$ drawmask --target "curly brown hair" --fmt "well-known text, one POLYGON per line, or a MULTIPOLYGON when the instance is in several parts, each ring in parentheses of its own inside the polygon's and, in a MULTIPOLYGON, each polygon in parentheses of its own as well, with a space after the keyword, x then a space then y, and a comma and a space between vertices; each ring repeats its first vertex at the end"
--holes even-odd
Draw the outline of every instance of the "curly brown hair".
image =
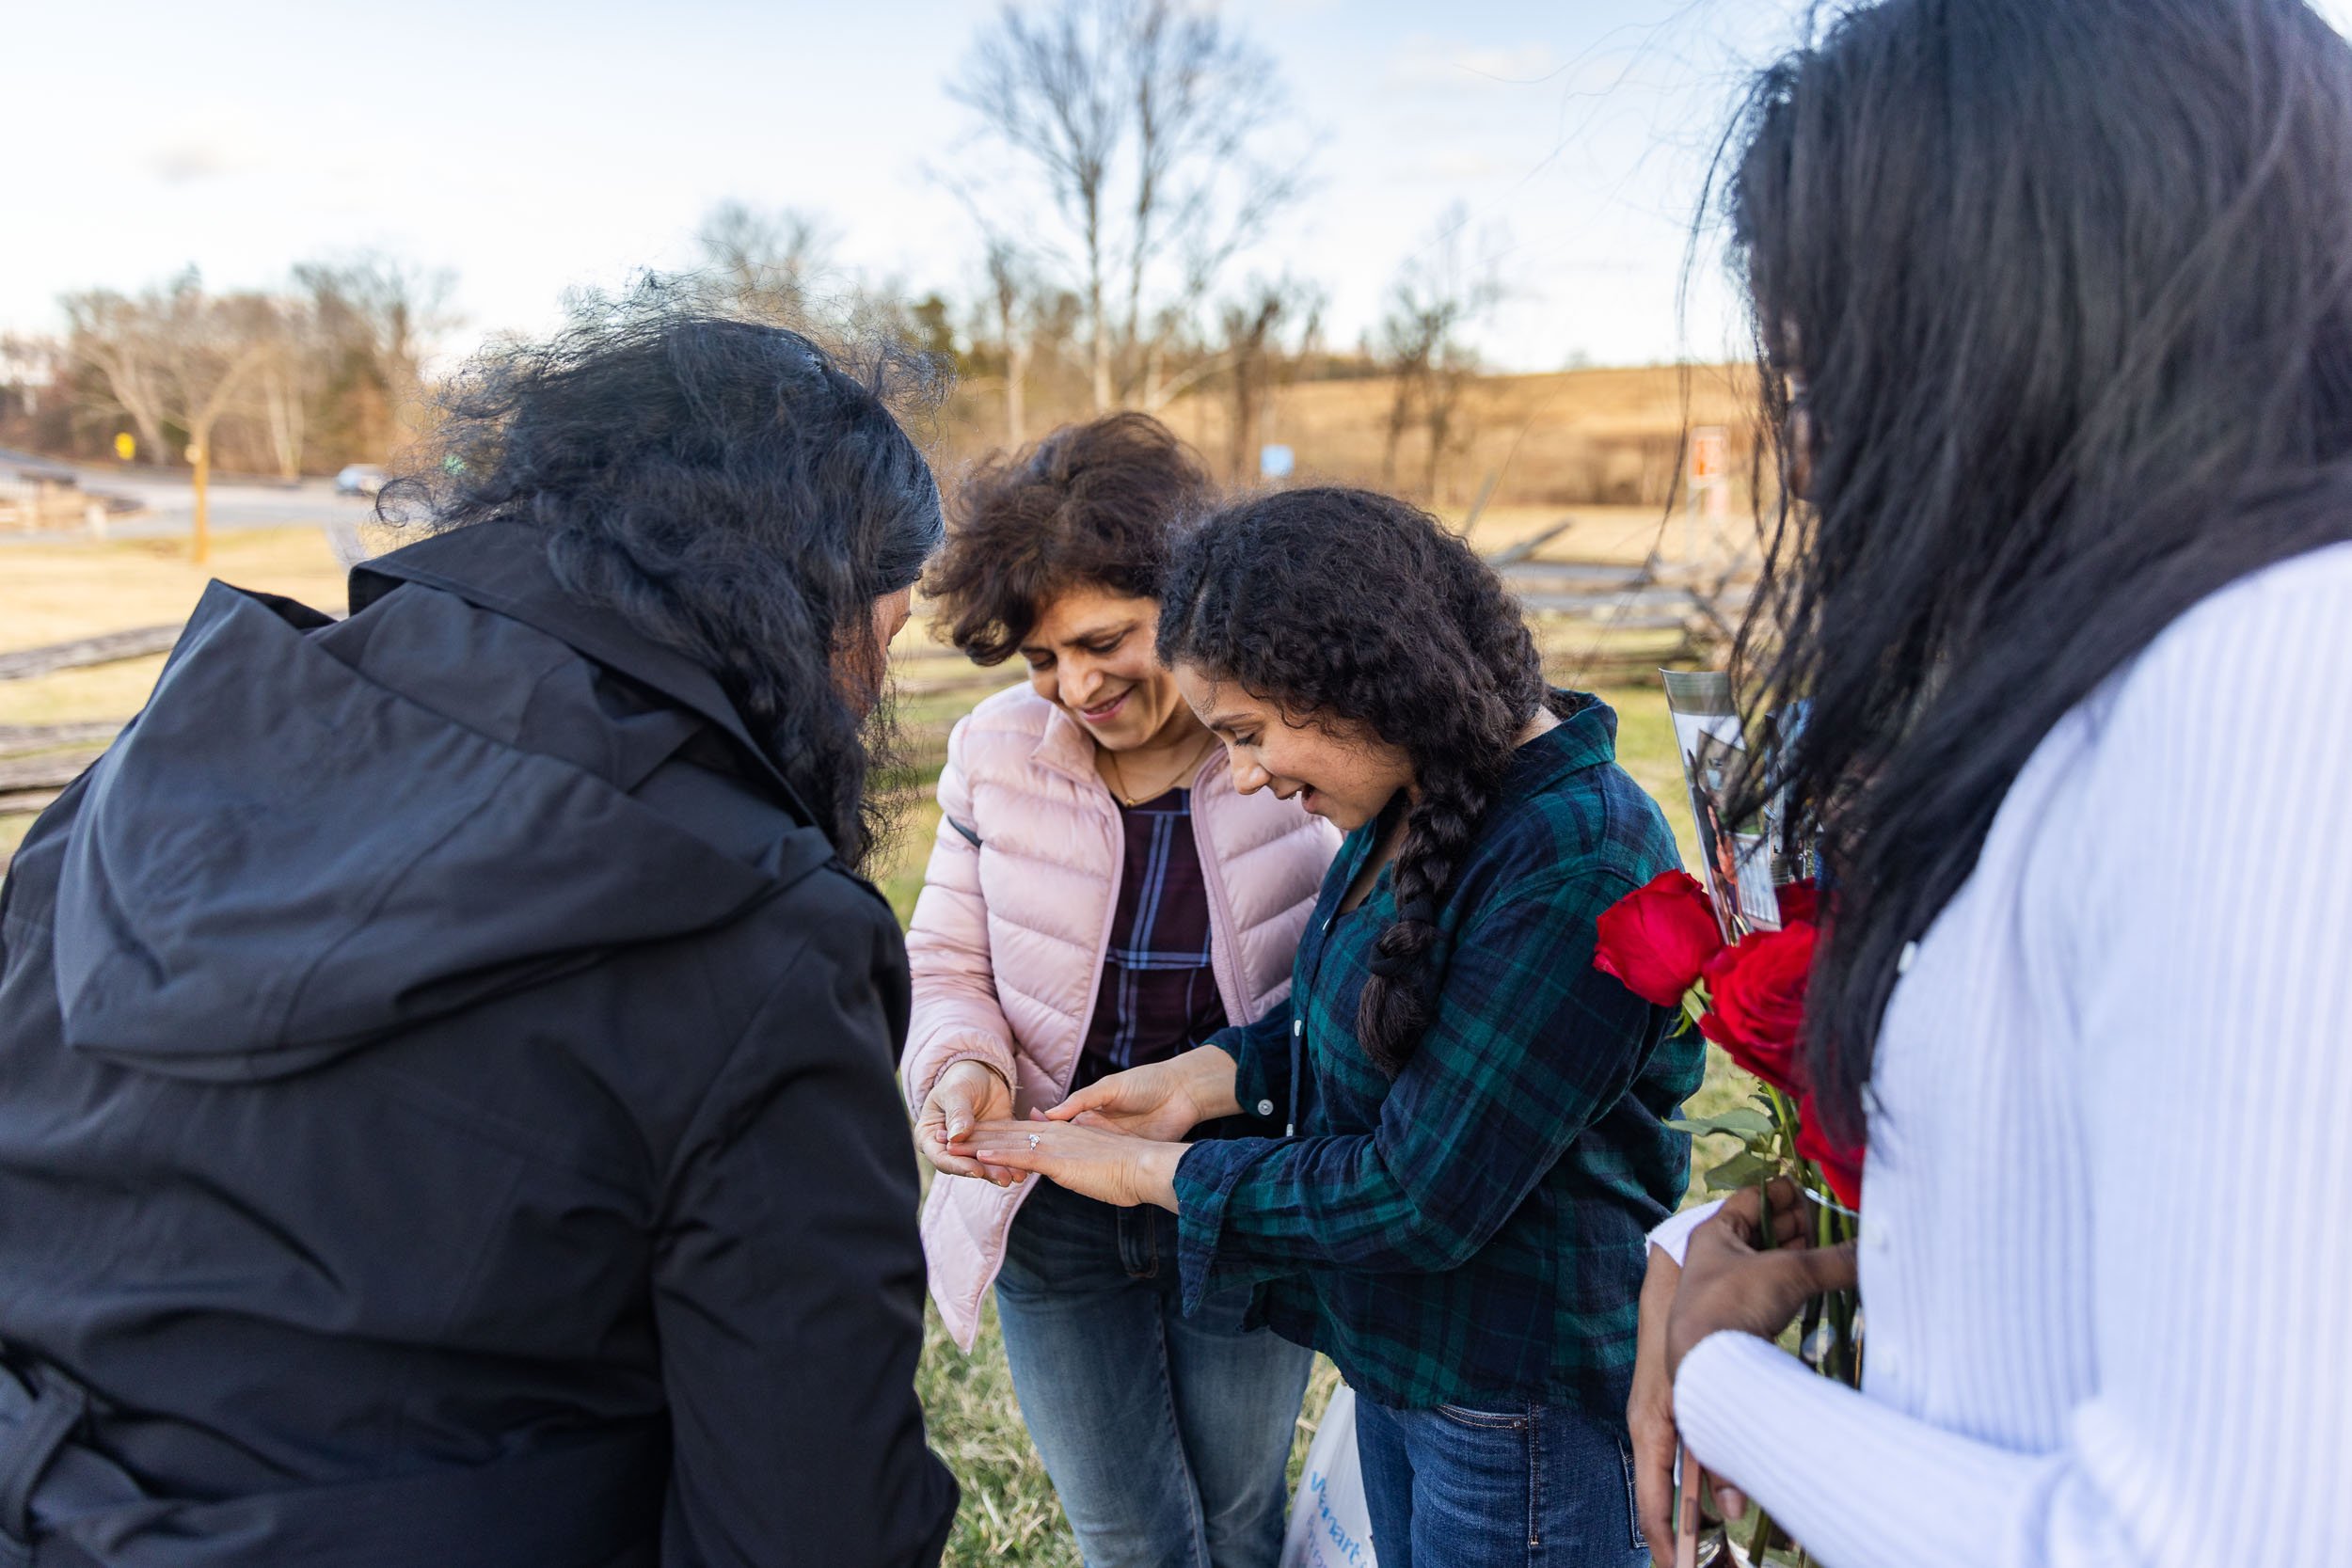
POLYGON ((1160 421, 1141 413, 1123 412, 1057 430, 1017 453, 993 455, 966 476, 953 497, 947 540, 924 586, 939 609, 935 625, 960 649, 983 667, 1001 662, 1014 653, 1056 594, 1090 584, 1131 597, 1157 597, 1179 523, 1214 502, 1214 485, 1198 457, 1160 421))
POLYGON ((1358 489, 1317 486, 1256 497, 1222 511, 1184 540, 1165 581, 1156 651, 1165 663, 1188 663, 1277 705, 1302 723, 1339 721, 1361 726, 1408 756, 1419 789, 1392 868, 1397 915, 1379 936, 1356 1022, 1359 1041, 1375 1065, 1391 1077, 1404 1069, 1427 1025, 1441 911, 1510 764, 1519 734, 1549 698, 1538 653, 1518 608, 1490 566, 1434 517, 1393 497, 1358 489))

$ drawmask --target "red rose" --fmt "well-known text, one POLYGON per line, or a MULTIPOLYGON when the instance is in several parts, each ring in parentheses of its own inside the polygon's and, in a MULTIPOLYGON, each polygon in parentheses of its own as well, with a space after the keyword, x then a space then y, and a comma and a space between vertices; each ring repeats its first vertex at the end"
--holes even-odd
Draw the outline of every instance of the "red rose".
POLYGON ((1784 927, 1801 923, 1819 925, 1819 895, 1816 882, 1809 879, 1780 885, 1776 890, 1779 916, 1784 927))
POLYGON ((1595 966, 1619 980, 1640 997, 1659 1006, 1678 1006, 1706 966, 1724 945, 1713 906, 1702 885, 1681 869, 1662 874, 1615 903, 1598 917, 1595 966))
POLYGON ((1782 1091, 1802 1096, 1803 1073, 1802 1051, 1806 990, 1813 963, 1817 931, 1811 924, 1798 923, 1777 931, 1756 932, 1717 954, 1703 972, 1708 990, 1708 1009, 1699 1022, 1703 1035, 1724 1049, 1737 1064, 1782 1091))
POLYGON ((1842 1147, 1835 1144, 1821 1128, 1809 1104, 1801 1104, 1799 1132, 1794 1148, 1799 1157, 1814 1163, 1838 1199, 1849 1208, 1859 1208, 1865 1151, 1862 1147, 1842 1147))

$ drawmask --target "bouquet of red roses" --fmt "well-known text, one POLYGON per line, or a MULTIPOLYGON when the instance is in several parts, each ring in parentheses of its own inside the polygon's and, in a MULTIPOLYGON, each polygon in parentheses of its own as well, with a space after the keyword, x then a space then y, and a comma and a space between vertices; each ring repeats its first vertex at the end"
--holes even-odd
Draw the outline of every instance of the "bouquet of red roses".
POLYGON ((1862 1150, 1835 1146, 1804 1112, 1808 1096, 1802 1053, 1805 994, 1819 931, 1817 892, 1811 882, 1788 883, 1779 889, 1782 926, 1726 942, 1711 900, 1697 879, 1679 870, 1665 873, 1619 901, 1599 917, 1596 965, 1656 1006, 1679 1006, 1696 1028, 1758 1081, 1757 1109, 1677 1124, 1680 1131, 1739 1137, 1742 1151, 1707 1173, 1709 1190, 1728 1191, 1756 1184, 1775 1175, 1790 1175, 1835 1198, 1834 1210, 1850 1212, 1859 1197, 1862 1150))
MULTIPOLYGON (((1836 1245, 1855 1235, 1864 1150, 1836 1145, 1807 1112, 1809 1093, 1803 1052, 1806 992, 1820 929, 1820 896, 1810 880, 1779 887, 1780 929, 1755 930, 1730 942, 1707 890, 1679 869, 1662 875, 1611 907, 1599 919, 1596 965, 1656 1006, 1680 1007, 1688 1021, 1756 1081, 1751 1102, 1713 1116, 1670 1124, 1695 1136, 1733 1139, 1739 1148, 1705 1173, 1706 1187, 1723 1194, 1788 1177, 1804 1192, 1815 1217, 1817 1245, 1836 1245)), ((1820 1372, 1853 1386, 1859 1382, 1858 1303, 1843 1291, 1809 1303, 1797 1329, 1798 1353, 1820 1372)), ((1761 1563, 1775 1537, 1760 1512, 1746 1560, 1761 1563)))

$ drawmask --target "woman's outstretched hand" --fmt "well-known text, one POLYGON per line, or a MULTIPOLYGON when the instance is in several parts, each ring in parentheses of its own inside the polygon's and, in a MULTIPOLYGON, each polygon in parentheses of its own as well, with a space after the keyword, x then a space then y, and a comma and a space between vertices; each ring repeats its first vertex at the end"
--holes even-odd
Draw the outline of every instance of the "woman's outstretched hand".
POLYGON ((1006 1120, 1013 1114, 1013 1098, 1009 1085, 994 1069, 979 1060, 968 1059, 953 1063, 939 1075, 923 1105, 916 1123, 917 1147, 928 1161, 943 1174, 982 1179, 1003 1187, 1016 1184, 1022 1179, 1017 1172, 989 1167, 949 1152, 949 1144, 982 1122, 1006 1120))
POLYGON ((1050 1119, 1101 1127, 1151 1141, 1176 1142, 1200 1122, 1234 1113, 1234 1061, 1220 1049, 1204 1045, 1177 1057, 1111 1074, 1077 1091, 1043 1114, 1050 1119))
POLYGON ((1855 1248, 1851 1241, 1825 1250, 1812 1244, 1808 1227, 1793 1222, 1802 1210, 1794 1185, 1781 1180, 1771 1191, 1775 1246, 1761 1249, 1763 1196, 1756 1188, 1740 1192, 1727 1200, 1715 1217, 1693 1232, 1674 1295, 1665 1339, 1666 1371, 1670 1384, 1689 1352, 1711 1333, 1727 1329, 1771 1338, 1780 1334, 1808 1299, 1831 1291, 1852 1288, 1856 1280, 1855 1248))
POLYGON ((1018 1177, 1023 1172, 1039 1174, 1077 1194, 1124 1208, 1152 1202, 1173 1212, 1178 1208, 1174 1186, 1175 1170, 1187 1147, 1183 1143, 1144 1139, 1102 1127, 1038 1119, 1026 1122, 1002 1120, 984 1123, 948 1146, 949 1153, 1018 1177))

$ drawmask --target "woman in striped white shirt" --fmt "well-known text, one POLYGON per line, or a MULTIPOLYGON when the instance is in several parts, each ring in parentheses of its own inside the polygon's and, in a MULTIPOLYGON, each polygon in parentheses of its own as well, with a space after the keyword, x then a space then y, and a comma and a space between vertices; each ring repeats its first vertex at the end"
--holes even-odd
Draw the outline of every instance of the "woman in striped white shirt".
POLYGON ((1726 190, 1786 483, 1807 505, 1780 518, 1744 648, 1758 708, 1808 697, 1808 724, 1765 771, 1817 811, 1839 885, 1811 990, 1813 1103, 1842 1135, 1867 1134, 1860 1255, 1754 1248, 1751 1205, 1698 1230, 1683 1267, 1655 1251, 1633 1415, 1655 1545, 1670 1420, 1714 1476, 1764 1506, 1830 1568, 1926 1564, 2302 1568, 2345 1557, 2339 1505, 2352 1488, 2352 1233, 2336 1196, 2352 1125, 2352 50, 2299 0, 1896 0, 1849 14, 1760 81, 1726 190), (1766 1342, 1807 1294, 1858 1272, 1868 1329, 1859 1394, 1819 1378, 1766 1342))

